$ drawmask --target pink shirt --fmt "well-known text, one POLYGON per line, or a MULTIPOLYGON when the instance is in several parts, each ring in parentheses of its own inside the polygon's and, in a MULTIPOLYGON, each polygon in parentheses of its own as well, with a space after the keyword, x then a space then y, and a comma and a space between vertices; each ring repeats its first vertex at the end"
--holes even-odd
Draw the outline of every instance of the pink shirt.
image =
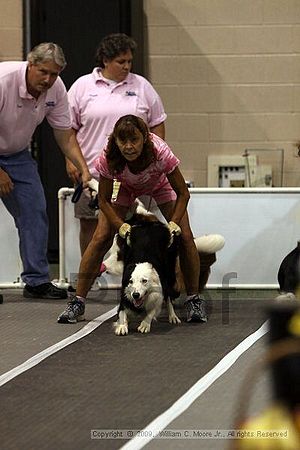
POLYGON ((2 62, 0 65, 0 154, 9 154, 16 153, 27 147, 36 128, 43 120, 46 117, 51 127, 59 129, 67 129, 71 128, 71 122, 67 94, 65 87, 59 76, 52 87, 42 94, 36 99, 30 95, 27 91, 25 78, 26 74, 27 62, 2 62))
POLYGON ((133 174, 126 165, 122 173, 113 176, 109 171, 107 162, 105 152, 102 152, 96 162, 95 169, 101 174, 99 175, 109 179, 115 179, 121 182, 121 186, 131 193, 136 197, 143 195, 152 195, 154 191, 158 191, 170 185, 166 175, 172 172, 179 165, 180 161, 173 153, 167 143, 151 132, 151 138, 154 144, 154 149, 156 156, 156 160, 152 163, 142 172, 137 174, 133 174))
POLYGON ((149 82, 142 76, 130 73, 123 82, 112 84, 108 84, 96 67, 92 73, 83 76, 76 80, 68 92, 72 118, 72 127, 77 131, 77 138, 83 154, 90 170, 93 176, 97 176, 94 164, 101 151, 105 148, 108 136, 111 133, 116 122, 121 116, 128 114, 133 114, 142 118, 150 128, 160 124, 165 121, 166 115, 160 97, 149 82))

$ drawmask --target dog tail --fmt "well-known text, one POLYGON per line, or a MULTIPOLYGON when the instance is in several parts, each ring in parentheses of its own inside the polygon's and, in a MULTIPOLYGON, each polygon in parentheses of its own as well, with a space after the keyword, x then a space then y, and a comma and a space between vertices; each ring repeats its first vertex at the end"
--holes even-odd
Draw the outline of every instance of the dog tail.
POLYGON ((223 248, 225 244, 225 240, 223 236, 218 234, 208 234, 210 235, 205 235, 198 237, 194 239, 197 250, 201 253, 206 253, 211 254, 215 253, 219 251, 223 248))
POLYGON ((147 210, 143 202, 137 198, 135 201, 134 206, 134 212, 137 214, 147 216, 153 216, 153 213, 147 210))
POLYGON ((98 193, 98 185, 99 185, 98 181, 94 178, 93 178, 88 182, 88 186, 94 191, 98 193))
POLYGON ((280 293, 275 299, 277 301, 292 301, 297 300, 295 294, 291 292, 282 292, 284 293, 280 293))

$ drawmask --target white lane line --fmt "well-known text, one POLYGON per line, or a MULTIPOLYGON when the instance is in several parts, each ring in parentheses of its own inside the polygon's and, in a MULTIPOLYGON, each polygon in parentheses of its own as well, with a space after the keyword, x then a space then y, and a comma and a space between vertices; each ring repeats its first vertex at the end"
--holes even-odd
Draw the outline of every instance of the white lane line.
POLYGON ((117 314, 118 307, 116 307, 111 310, 99 316, 91 321, 81 329, 77 332, 61 341, 47 348, 41 352, 35 355, 21 364, 0 376, 0 386, 1 386, 10 381, 17 376, 26 371, 30 369, 48 357, 71 344, 84 337, 89 334, 97 328, 104 322, 112 317, 117 314))
POLYGON ((221 359, 217 365, 205 375, 201 378, 180 398, 167 410, 155 419, 142 430, 142 437, 136 436, 123 446, 119 450, 137 450, 141 449, 169 424, 181 414, 222 375, 235 363, 237 359, 255 343, 259 339, 269 331, 267 320, 257 331, 247 337, 230 352, 225 357, 221 359))

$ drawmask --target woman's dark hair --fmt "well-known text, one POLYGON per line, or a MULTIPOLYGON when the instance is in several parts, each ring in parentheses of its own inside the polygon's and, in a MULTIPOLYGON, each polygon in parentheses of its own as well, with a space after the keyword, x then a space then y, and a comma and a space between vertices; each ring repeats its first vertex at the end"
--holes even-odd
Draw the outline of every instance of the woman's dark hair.
POLYGON ((116 142, 117 139, 124 141, 128 138, 132 138, 136 133, 137 129, 143 135, 144 141, 143 150, 141 154, 136 160, 138 171, 141 171, 148 167, 156 158, 153 143, 150 136, 148 127, 142 119, 133 115, 127 115, 120 118, 115 125, 112 133, 109 138, 107 147, 105 151, 109 169, 112 175, 117 174, 122 172, 127 162, 126 158, 122 154, 116 142))
POLYGON ((137 46, 137 45, 134 39, 130 37, 123 33, 116 33, 108 35, 102 39, 96 51, 95 57, 96 63, 98 67, 104 68, 104 59, 110 61, 117 57, 121 54, 125 53, 130 50, 133 54, 137 46))

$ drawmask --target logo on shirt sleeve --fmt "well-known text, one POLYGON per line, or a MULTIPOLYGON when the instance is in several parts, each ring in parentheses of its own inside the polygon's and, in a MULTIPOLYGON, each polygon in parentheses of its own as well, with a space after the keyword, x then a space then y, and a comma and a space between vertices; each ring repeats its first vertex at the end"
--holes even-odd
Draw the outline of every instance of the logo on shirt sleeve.
POLYGON ((55 106, 55 102, 53 101, 47 101, 45 105, 48 107, 54 107, 55 106))
POLYGON ((133 91, 126 91, 125 94, 127 96, 137 96, 137 94, 133 91))

